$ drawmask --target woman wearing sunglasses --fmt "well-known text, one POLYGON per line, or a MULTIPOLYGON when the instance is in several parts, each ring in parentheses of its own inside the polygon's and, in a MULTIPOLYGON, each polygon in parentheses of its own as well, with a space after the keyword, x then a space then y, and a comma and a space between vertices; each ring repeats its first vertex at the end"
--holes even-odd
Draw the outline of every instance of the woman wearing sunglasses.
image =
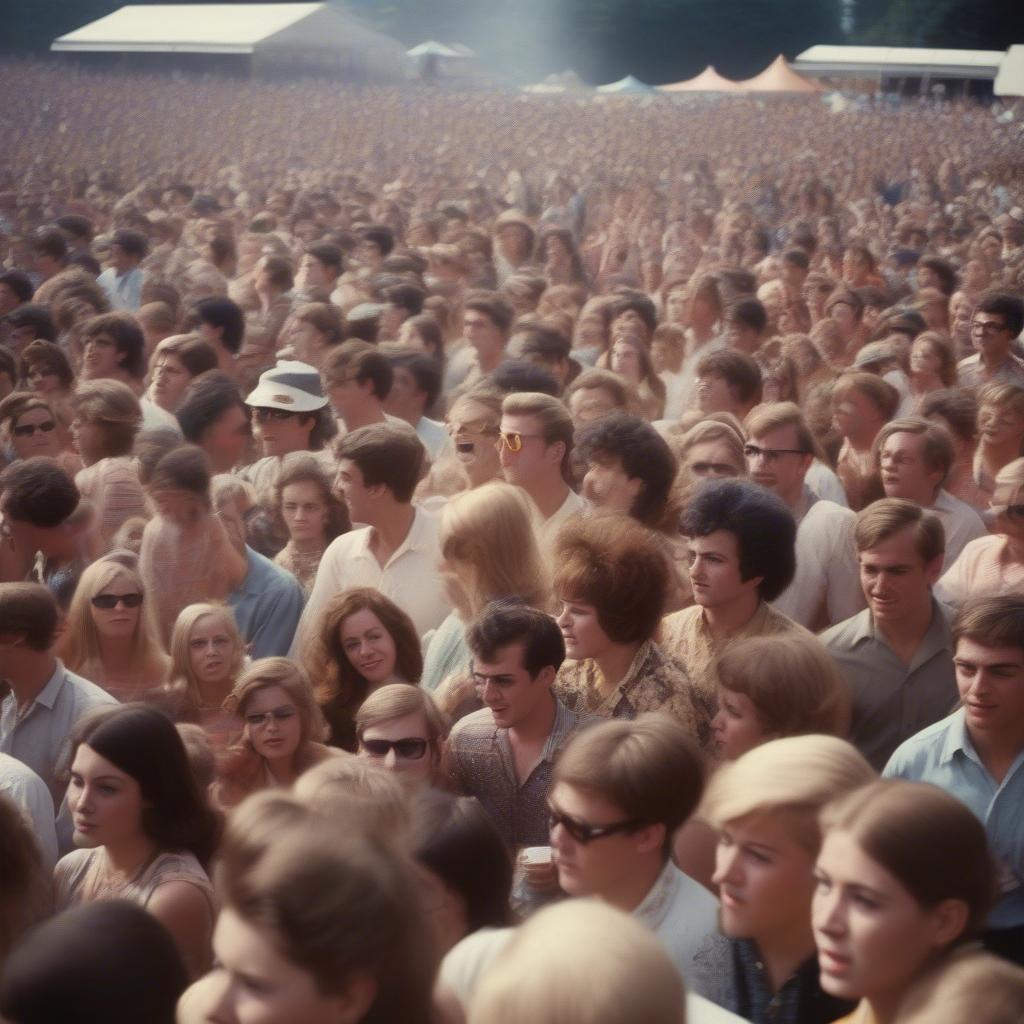
POLYGON ((73 475, 81 469, 81 462, 75 455, 64 448, 62 437, 66 432, 51 402, 37 395, 27 392, 13 392, 0 403, 0 436, 8 462, 42 456, 57 460, 69 475, 73 475))
POLYGON ((355 716, 359 756, 367 758, 389 771, 397 772, 402 779, 411 782, 413 786, 442 784, 441 764, 444 744, 451 725, 429 693, 418 687, 392 683, 370 694, 355 716))
POLYGON ((946 603, 956 606, 962 605, 968 598, 1020 594, 1024 588, 1024 458, 1017 458, 997 472, 990 508, 994 518, 993 533, 972 541, 965 546, 960 555, 939 581, 935 589, 936 596, 946 603))
POLYGON ((306 769, 337 753, 322 743, 328 731, 307 676, 299 666, 286 658, 274 657, 255 660, 239 677, 225 705, 243 722, 240 741, 232 748, 230 762, 224 766, 221 781, 215 784, 212 795, 215 802, 222 807, 232 807, 250 793, 267 788, 290 787, 306 769))
POLYGON ((316 680, 317 699, 330 727, 330 744, 345 750, 356 751, 355 715, 369 694, 391 683, 418 684, 423 666, 419 637, 409 616, 375 588, 350 588, 330 599, 321 616, 319 626, 304 655, 304 665, 311 680, 316 680))
POLYGON ((160 689, 167 680, 170 662, 159 636, 151 605, 145 598, 145 588, 133 555, 123 552, 94 561, 83 573, 70 606, 59 654, 69 669, 102 686, 120 701, 144 699, 160 689))

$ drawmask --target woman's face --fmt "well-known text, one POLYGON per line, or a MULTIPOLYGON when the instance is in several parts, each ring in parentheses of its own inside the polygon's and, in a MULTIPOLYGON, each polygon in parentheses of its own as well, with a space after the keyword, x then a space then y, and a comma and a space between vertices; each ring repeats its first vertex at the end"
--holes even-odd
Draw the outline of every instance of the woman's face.
POLYGON ((394 639, 375 613, 369 609, 362 609, 346 617, 340 628, 340 641, 346 656, 353 667, 373 688, 382 685, 394 675, 396 666, 396 649, 394 639))
POLYGON ((955 939, 962 925, 957 929, 944 912, 955 901, 947 901, 935 909, 925 909, 893 874, 870 857, 849 833, 837 829, 827 833, 816 865, 817 884, 812 901, 812 920, 823 990, 839 998, 897 1001, 914 978, 939 951, 955 939))
POLYGON ((188 648, 189 665, 192 673, 200 683, 210 685, 229 682, 236 659, 236 640, 221 617, 217 615, 203 615, 194 623, 189 635, 188 648))
POLYGON ((150 387, 150 399, 159 407, 172 413, 180 403, 183 394, 191 380, 191 375, 183 363, 176 355, 169 353, 159 353, 154 362, 150 387))
POLYGON ((640 382, 641 367, 639 354, 631 343, 619 340, 615 342, 611 349, 610 364, 611 370, 630 382, 636 384, 640 382))
POLYGON ((559 598, 563 606, 557 619, 565 644, 567 657, 577 660, 599 657, 615 645, 599 623, 596 607, 592 604, 572 599, 567 596, 559 598))
POLYGON ((386 770, 398 773, 403 778, 417 784, 427 784, 431 782, 435 766, 435 751, 430 742, 430 732, 425 714, 420 710, 381 722, 363 729, 360 739, 358 755, 367 758, 386 770))
POLYGON ((142 591, 139 585, 126 576, 114 579, 96 593, 91 600, 90 611, 96 630, 102 637, 110 639, 123 639, 132 637, 137 629, 142 609, 142 591), (135 607, 128 606, 130 601, 135 607), (113 600, 113 607, 108 607, 113 600))
POLYGON ((102 459, 106 450, 106 432, 104 426, 96 421, 82 418, 76 415, 71 425, 71 430, 73 445, 85 465, 90 465, 102 459))
POLYGON ((301 727, 298 707, 285 689, 279 686, 266 686, 256 691, 247 702, 243 714, 246 735, 257 753, 268 761, 290 763, 299 747, 301 740, 301 727))
POLYGON ((27 377, 30 388, 37 393, 45 395, 58 393, 63 390, 59 375, 44 363, 32 363, 28 370, 27 377))
POLYGON ((49 410, 41 408, 33 408, 23 413, 10 424, 11 442, 20 460, 39 456, 54 458, 60 454, 61 447, 55 418, 49 410))
POLYGON ((321 489, 312 481, 299 481, 288 485, 281 491, 281 513, 290 537, 293 541, 322 543, 325 538, 328 516, 328 506, 321 489))
POLYGON ((723 441, 707 441, 692 445, 686 455, 684 465, 688 473, 693 477, 701 479, 715 479, 740 476, 743 469, 736 464, 731 448, 723 441))
POLYGON ((733 761, 770 738, 762 726, 755 706, 748 696, 720 685, 718 691, 719 709, 711 724, 713 741, 719 758, 724 761, 733 761))
POLYGON ((941 360, 933 344, 928 339, 916 338, 912 345, 910 358, 911 372, 915 374, 938 377, 941 369, 941 360))
POLYGON ((330 1024, 357 1018, 346 1015, 348 995, 324 995, 312 972, 291 962, 279 952, 280 943, 270 930, 249 923, 229 907, 219 913, 213 936, 213 949, 217 967, 187 990, 181 1001, 181 1019, 220 1024, 330 1024))
POLYGON ((981 444, 992 447, 1000 447, 1014 444, 1019 448, 1024 438, 1024 417, 1008 408, 990 403, 983 403, 978 414, 978 422, 981 444))
POLYGON ((68 806, 74 827, 73 840, 77 847, 92 848, 103 846, 121 846, 138 838, 142 832, 142 816, 143 800, 140 786, 134 778, 121 770, 83 742, 77 747, 71 768, 67 796, 68 806))

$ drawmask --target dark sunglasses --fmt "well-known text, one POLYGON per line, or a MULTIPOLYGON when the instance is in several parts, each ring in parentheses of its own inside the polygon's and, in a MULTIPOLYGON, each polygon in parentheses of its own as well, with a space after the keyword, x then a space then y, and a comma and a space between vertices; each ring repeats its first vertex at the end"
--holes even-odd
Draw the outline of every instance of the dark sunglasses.
POLYGON ((379 739, 362 739, 360 743, 362 748, 370 757, 380 759, 385 758, 393 749, 397 758, 403 760, 418 760, 425 755, 428 744, 427 739, 417 738, 405 738, 394 741, 379 739))
POLYGON ((632 820, 599 826, 580 821, 562 813, 549 806, 549 829, 553 830, 556 825, 561 825, 574 840, 584 845, 601 838, 614 834, 632 831, 640 827, 640 823, 632 820))
POLYGON ((252 418, 258 422, 265 422, 269 420, 275 420, 280 421, 289 419, 298 414, 294 411, 264 407, 253 407, 251 410, 252 418))
POLYGON ((126 608, 134 609, 140 607, 143 602, 143 593, 129 593, 120 595, 102 594, 92 597, 91 602, 97 609, 112 610, 120 603, 126 608))
POLYGON ((13 430, 13 435, 21 437, 29 437, 34 435, 38 431, 42 433, 47 433, 51 432, 55 429, 56 425, 54 421, 46 421, 39 424, 28 424, 15 426, 13 430))
POLYGON ((268 724, 271 719, 281 721, 289 719, 297 714, 297 708, 290 706, 282 706, 269 711, 249 714, 245 716, 245 720, 248 725, 252 727, 260 727, 268 724))

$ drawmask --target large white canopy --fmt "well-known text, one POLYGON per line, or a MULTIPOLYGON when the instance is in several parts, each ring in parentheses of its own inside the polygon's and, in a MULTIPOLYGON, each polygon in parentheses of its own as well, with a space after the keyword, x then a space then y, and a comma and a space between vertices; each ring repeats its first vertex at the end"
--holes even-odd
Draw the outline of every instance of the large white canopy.
POLYGON ((993 91, 996 96, 1024 96, 1024 45, 1013 45, 1008 50, 995 79, 993 91))
POLYGON ((846 75, 863 77, 872 76, 900 77, 929 75, 933 77, 974 79, 993 79, 1006 55, 1004 51, 995 51, 868 46, 816 45, 802 52, 791 66, 799 73, 832 76, 846 75))

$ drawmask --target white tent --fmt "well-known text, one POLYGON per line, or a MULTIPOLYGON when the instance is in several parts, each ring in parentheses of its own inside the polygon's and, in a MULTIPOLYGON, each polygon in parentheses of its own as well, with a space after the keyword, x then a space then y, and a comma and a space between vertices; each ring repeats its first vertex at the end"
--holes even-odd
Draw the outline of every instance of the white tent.
POLYGON ((655 93, 655 88, 641 81, 631 74, 615 82, 602 85, 597 87, 597 92, 605 94, 634 95, 643 95, 655 93))
POLYGON ((403 45, 327 3, 281 3, 237 4, 210 3, 193 5, 175 4, 129 5, 54 40, 50 50, 69 53, 211 55, 247 59, 263 64, 292 64, 325 70, 358 71, 373 77, 399 77, 405 73, 406 61, 403 45))
POLYGON ((1024 97, 1024 45, 1014 45, 1009 48, 1000 66, 994 82, 993 91, 996 96, 1024 97))
POLYGON ((798 55, 792 66, 799 73, 826 77, 890 78, 928 76, 935 78, 993 79, 1005 56, 1004 51, 990 51, 901 47, 826 45, 815 45, 798 55))
POLYGON ((406 51, 407 55, 414 58, 428 57, 447 58, 459 58, 466 55, 446 45, 433 40, 429 40, 417 45, 406 51))

